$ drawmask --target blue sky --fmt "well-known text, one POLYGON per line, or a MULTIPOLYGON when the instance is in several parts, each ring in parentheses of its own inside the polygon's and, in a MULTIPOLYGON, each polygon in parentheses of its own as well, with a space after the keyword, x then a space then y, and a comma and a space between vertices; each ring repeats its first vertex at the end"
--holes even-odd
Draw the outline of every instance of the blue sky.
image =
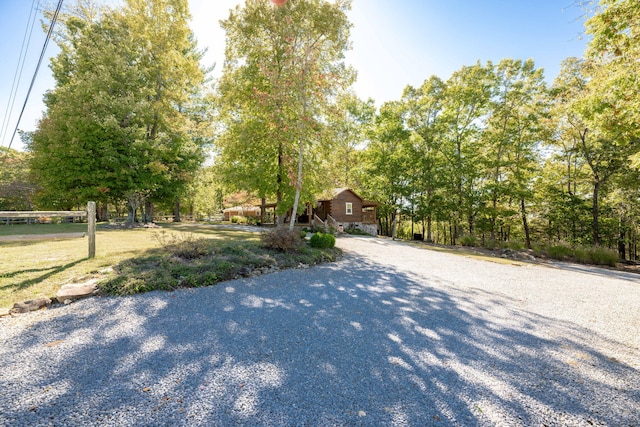
MULTIPOLYGON (((373 98, 379 106, 386 101, 399 99, 405 86, 409 84, 417 86, 433 74, 445 79, 462 66, 490 60, 497 63, 502 58, 534 59, 538 67, 543 68, 550 83, 557 74, 562 60, 570 56, 583 56, 587 41, 584 35, 583 10, 573 4, 574 0, 354 0, 351 13, 353 49, 347 55, 347 61, 357 69, 359 78, 353 88, 361 98, 373 98)), ((22 42, 32 4, 32 0, 0 0, 0 120, 4 121, 10 92, 22 42)), ((217 23, 228 15, 228 10, 244 0, 189 0, 193 19, 192 27, 201 47, 207 47, 206 65, 218 64, 216 74, 220 71, 224 57, 224 34, 217 23)), ((33 32, 25 66, 5 139, 0 132, 0 144, 6 148, 24 100, 45 36, 38 21, 33 32)), ((54 85, 47 62, 42 65, 19 129, 33 130, 44 109, 42 102, 42 94, 54 85)), ((47 52, 50 57, 58 51, 52 42, 47 52)), ((16 137, 11 148, 23 149, 21 142, 16 137)))

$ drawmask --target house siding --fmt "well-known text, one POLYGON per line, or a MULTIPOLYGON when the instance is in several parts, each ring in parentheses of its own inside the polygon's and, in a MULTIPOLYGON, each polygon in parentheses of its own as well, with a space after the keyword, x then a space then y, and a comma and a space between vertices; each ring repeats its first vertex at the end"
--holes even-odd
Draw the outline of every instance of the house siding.
POLYGON ((330 209, 330 215, 338 222, 362 222, 362 200, 349 190, 339 193, 331 202, 330 209), (346 215, 346 203, 352 203, 352 215, 346 215))

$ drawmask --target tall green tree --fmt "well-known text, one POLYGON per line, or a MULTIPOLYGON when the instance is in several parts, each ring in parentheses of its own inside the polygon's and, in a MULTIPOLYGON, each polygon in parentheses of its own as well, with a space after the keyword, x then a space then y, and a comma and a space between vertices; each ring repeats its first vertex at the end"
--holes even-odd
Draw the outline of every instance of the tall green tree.
POLYGON ((487 169, 487 182, 485 187, 490 201, 487 211, 491 227, 491 239, 495 240, 497 218, 513 216, 519 209, 527 247, 531 247, 531 239, 527 219, 527 205, 532 197, 532 176, 537 164, 536 147, 544 138, 544 130, 543 121, 548 110, 548 106, 543 71, 535 68, 534 60, 522 60, 503 59, 493 70, 493 93, 489 108, 489 117, 482 136, 484 144, 484 165, 487 169), (514 212, 513 205, 514 200, 517 207, 514 212))
POLYGON ((309 199, 324 179, 318 171, 330 140, 328 136, 326 115, 339 92, 347 88, 353 80, 353 73, 344 63, 344 53, 349 47, 349 23, 346 13, 350 7, 350 0, 339 0, 331 3, 324 0, 291 0, 281 7, 274 7, 263 0, 247 0, 244 6, 238 6, 222 24, 227 34, 226 61, 219 87, 220 118, 224 121, 223 131, 218 140, 222 163, 227 166, 227 178, 239 188, 254 192, 261 198, 275 197, 278 205, 277 212, 281 214, 292 208, 291 228, 301 196, 309 199))
POLYGON ((599 0, 596 12, 586 23, 586 30, 592 37, 587 50, 587 57, 598 64, 598 72, 592 75, 592 85, 599 87, 598 94, 608 106, 605 114, 600 114, 598 118, 602 126, 615 131, 617 138, 621 138, 634 145, 631 151, 635 166, 640 168, 640 132, 637 125, 640 121, 640 68, 637 64, 640 60, 640 2, 633 0, 599 0))
POLYGON ((373 100, 362 101, 352 93, 343 93, 338 96, 337 101, 330 111, 329 121, 331 134, 333 141, 331 153, 327 160, 326 170, 333 178, 333 187, 359 188, 360 184, 357 180, 357 170, 361 161, 361 153, 366 144, 366 135, 373 122, 376 113, 376 109, 373 100))
POLYGON ((444 197, 440 189, 446 186, 444 157, 440 150, 443 141, 444 125, 442 116, 446 89, 445 83, 438 77, 432 76, 417 88, 410 86, 406 87, 403 94, 402 102, 406 111, 405 115, 406 127, 412 134, 412 140, 409 164, 411 169, 409 176, 410 180, 412 207, 412 214, 415 220, 423 221, 423 228, 426 232, 425 241, 432 242, 432 222, 434 217, 442 218, 442 204, 444 197))
POLYGON ((482 178, 481 169, 477 167, 482 151, 481 136, 492 93, 492 64, 484 66, 479 63, 472 66, 465 66, 455 72, 447 81, 442 115, 443 125, 443 140, 440 150, 446 161, 446 169, 449 179, 446 193, 448 196, 445 202, 450 213, 451 241, 455 245, 456 238, 462 234, 462 221, 467 220, 469 233, 473 231, 475 218, 482 206, 481 187, 482 178))
POLYGON ((616 174, 628 167, 630 146, 620 133, 619 128, 606 125, 615 109, 616 98, 602 92, 604 88, 598 84, 602 81, 597 77, 603 70, 599 63, 586 59, 582 60, 568 59, 563 64, 560 75, 554 84, 554 91, 558 105, 563 114, 559 119, 560 128, 558 134, 561 138, 570 139, 576 142, 574 149, 588 169, 592 192, 591 196, 592 206, 592 242, 595 246, 600 244, 600 205, 602 187, 616 174))
POLYGON ((85 17, 71 16, 64 21, 61 53, 51 62, 57 87, 46 96, 47 111, 34 134, 29 148, 33 153, 33 169, 46 194, 64 194, 68 200, 80 201, 94 199, 105 202, 126 199, 130 206, 129 220, 133 222, 135 210, 148 200, 175 198, 193 177, 202 159, 202 139, 197 139, 198 129, 190 113, 198 102, 204 79, 204 73, 199 64, 200 54, 188 26, 189 14, 186 0, 128 0, 123 8, 105 11, 92 21, 85 17))
POLYGON ((404 106, 398 101, 384 103, 378 113, 368 135, 369 144, 363 154, 363 167, 360 171, 363 193, 366 197, 380 202, 377 213, 381 220, 381 227, 383 234, 392 236, 398 223, 397 212, 403 209, 410 195, 409 183, 411 170, 410 165, 410 131, 405 127, 404 118, 404 106))
POLYGON ((36 190, 36 186, 30 178, 28 165, 30 154, 3 147, 0 147, 0 210, 33 210, 33 197, 36 190))

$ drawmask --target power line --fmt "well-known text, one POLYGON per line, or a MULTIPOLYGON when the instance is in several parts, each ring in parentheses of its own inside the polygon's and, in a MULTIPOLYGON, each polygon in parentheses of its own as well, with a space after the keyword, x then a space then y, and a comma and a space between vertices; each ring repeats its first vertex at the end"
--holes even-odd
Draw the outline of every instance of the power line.
POLYGON ((20 122, 27 104, 31 91, 33 87, 41 64, 44 58, 47 47, 52 35, 55 24, 59 13, 62 6, 63 0, 59 0, 56 9, 52 18, 52 22, 48 30, 41 54, 39 59, 32 79, 24 102, 14 130, 11 139, 9 143, 8 148, 10 148, 17 132, 18 128, 20 122))
POLYGON ((33 11, 39 8, 40 0, 38 0, 38 4, 35 9, 34 6, 36 0, 33 0, 22 43, 18 61, 14 75, 11 89, 6 108, 5 115, 0 132, 4 143, 9 126, 11 116, 24 67, 26 60, 26 56, 29 48, 35 22, 36 16, 33 11))

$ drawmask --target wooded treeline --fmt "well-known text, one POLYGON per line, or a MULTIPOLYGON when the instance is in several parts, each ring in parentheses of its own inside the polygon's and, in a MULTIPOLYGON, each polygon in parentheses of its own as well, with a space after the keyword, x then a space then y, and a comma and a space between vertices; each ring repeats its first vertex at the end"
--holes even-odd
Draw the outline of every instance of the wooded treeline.
POLYGON ((623 258, 636 258, 640 229, 640 69, 640 3, 633 0, 601 0, 586 22, 586 33, 592 38, 583 58, 566 58, 556 79, 548 80, 532 60, 509 59, 463 66, 446 79, 431 75, 418 87, 407 86, 399 99, 376 108, 373 100, 359 100, 350 89, 356 74, 344 61, 344 52, 349 49, 350 1, 290 0, 280 8, 265 0, 248 0, 221 23, 227 34, 226 56, 221 79, 209 82, 190 29, 187 0, 127 0, 122 8, 99 8, 93 0, 77 0, 64 14, 55 39, 62 51, 51 63, 57 86, 46 95, 47 112, 34 133, 25 136, 29 152, 4 157, 2 189, 13 189, 0 195, 1 208, 69 208, 90 199, 129 211, 132 221, 138 208, 148 214, 154 204, 160 209, 211 215, 221 208, 224 195, 239 191, 276 203, 280 215, 332 187, 349 187, 379 204, 380 233, 390 234, 395 220, 401 238, 423 233, 423 238, 438 243, 531 246, 538 242, 614 247, 623 258), (23 156, 31 159, 25 169, 23 156))
POLYGON ((138 210, 143 210, 146 218, 152 214, 152 203, 175 205, 192 181, 204 159, 203 147, 210 137, 207 101, 203 87, 206 72, 200 64, 201 55, 188 25, 189 16, 187 0, 127 0, 123 7, 108 9, 91 0, 79 0, 71 5, 59 18, 55 39, 61 50, 50 65, 57 85, 44 96, 47 110, 36 131, 29 135, 26 146, 31 154, 31 172, 40 189, 37 198, 39 205, 58 208, 67 208, 93 199, 104 207, 110 204, 117 207, 126 202, 130 222, 134 220, 138 210))
POLYGON ((640 74, 637 64, 640 54, 640 4, 632 1, 602 0, 596 14, 586 22, 586 30, 593 38, 583 58, 568 58, 563 62, 561 71, 551 85, 546 85, 542 72, 530 61, 506 59, 497 64, 488 63, 462 67, 445 82, 434 75, 417 88, 407 86, 400 100, 383 105, 369 131, 369 145, 362 153, 360 182, 364 195, 383 202, 380 210, 382 230, 388 233, 398 210, 404 217, 420 224, 426 239, 452 244, 477 239, 490 246, 512 241, 530 247, 535 242, 604 246, 617 249, 621 258, 637 259, 640 213, 639 134, 640 74))
POLYGON ((638 152, 638 137, 618 127, 617 117, 603 118, 612 101, 599 99, 600 83, 591 74, 594 60, 570 58, 564 62, 561 73, 549 88, 532 61, 503 60, 498 64, 479 64, 462 68, 445 81, 433 76, 420 87, 407 87, 401 100, 383 105, 369 132, 370 143, 362 153, 360 183, 367 198, 375 195, 384 204, 380 210, 383 230, 388 231, 397 211, 420 225, 427 239, 455 245, 461 237, 474 238, 491 245, 515 240, 530 248, 533 240, 616 247, 623 255, 625 248, 635 254, 640 210, 638 169, 633 167, 632 156, 638 152))

